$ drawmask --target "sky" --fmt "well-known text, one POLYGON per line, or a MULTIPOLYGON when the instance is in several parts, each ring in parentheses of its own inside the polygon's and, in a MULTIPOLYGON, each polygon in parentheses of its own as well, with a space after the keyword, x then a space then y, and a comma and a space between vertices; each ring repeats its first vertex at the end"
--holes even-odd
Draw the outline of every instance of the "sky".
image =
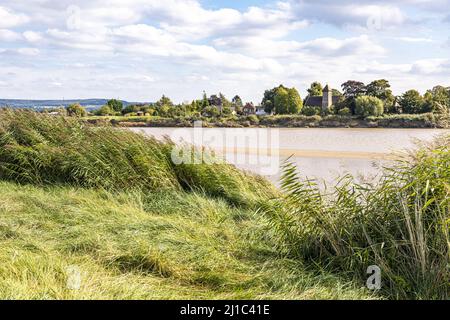
POLYGON ((156 101, 163 93, 178 103, 201 97, 203 91, 212 94, 222 93, 231 98, 238 93, 244 101, 260 102, 265 90, 281 84, 297 88, 303 98, 311 82, 318 81, 338 89, 345 80, 358 80, 367 83, 375 79, 388 78, 396 95, 413 88, 422 92, 436 85, 450 86, 450 0, 283 0, 279 1, 259 0, 238 1, 188 0, 0 0, 0 98, 23 99, 55 99, 116 98, 132 101, 156 101))

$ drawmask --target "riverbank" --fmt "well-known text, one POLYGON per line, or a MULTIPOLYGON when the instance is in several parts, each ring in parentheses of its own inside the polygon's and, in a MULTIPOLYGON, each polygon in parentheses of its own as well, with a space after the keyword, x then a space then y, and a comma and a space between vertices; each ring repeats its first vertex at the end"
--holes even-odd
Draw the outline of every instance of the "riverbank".
POLYGON ((380 183, 357 184, 348 176, 324 195, 313 182, 299 179, 292 164, 284 164, 280 191, 262 177, 241 171, 229 164, 186 163, 175 164, 171 159, 174 144, 109 126, 97 127, 87 125, 74 117, 54 117, 27 111, 5 111, 0 116, 0 299, 77 299, 84 298, 107 299, 366 299, 375 298, 408 299, 448 299, 449 222, 450 137, 445 137, 400 160, 398 164, 385 171, 380 183), (366 288, 367 266, 382 266, 382 289, 373 293, 366 288))
POLYGON ((364 282, 322 270, 317 271, 298 260, 281 255, 273 243, 274 231, 270 231, 266 217, 256 211, 262 205, 280 193, 265 179, 238 170, 227 164, 174 165, 170 160, 171 145, 124 130, 112 128, 81 125, 78 119, 47 116, 25 111, 0 113, 0 299, 376 299, 381 298, 364 287, 364 282))
POLYGON ((326 116, 283 115, 275 116, 255 116, 255 115, 236 117, 215 118, 203 117, 198 118, 190 117, 180 117, 168 118, 145 116, 140 117, 134 116, 87 117, 83 118, 90 123, 97 124, 105 124, 110 123, 116 126, 127 127, 192 127, 195 121, 202 121, 203 127, 227 127, 231 128, 256 127, 317 128, 441 128, 446 129, 450 128, 450 118, 445 115, 428 113, 424 114, 410 115, 405 114, 401 115, 386 115, 378 117, 372 117, 362 118, 351 116, 330 115, 326 116))

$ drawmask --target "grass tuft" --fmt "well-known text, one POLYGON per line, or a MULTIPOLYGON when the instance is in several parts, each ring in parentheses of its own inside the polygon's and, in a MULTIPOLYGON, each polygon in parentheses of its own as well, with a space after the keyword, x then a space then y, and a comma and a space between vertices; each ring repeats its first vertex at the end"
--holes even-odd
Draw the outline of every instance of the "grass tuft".
POLYGON ((343 177, 330 194, 324 194, 313 181, 304 181, 300 179, 294 165, 286 162, 282 179, 283 197, 266 205, 263 209, 269 219, 274 241, 278 244, 279 250, 289 256, 312 262, 321 268, 346 274, 350 277, 362 280, 368 276, 364 273, 369 265, 378 265, 382 270, 383 293, 392 298, 435 299, 449 299, 449 288, 450 240, 449 236, 450 220, 450 137, 443 137, 435 143, 397 160, 392 166, 385 168, 383 177, 379 183, 359 185, 355 183, 351 177, 343 177))

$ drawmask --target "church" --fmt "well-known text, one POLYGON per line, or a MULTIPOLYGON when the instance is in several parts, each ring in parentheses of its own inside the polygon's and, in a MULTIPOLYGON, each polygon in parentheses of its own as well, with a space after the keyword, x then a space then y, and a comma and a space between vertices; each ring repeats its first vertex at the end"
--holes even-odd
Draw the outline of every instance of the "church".
POLYGON ((323 90, 323 95, 321 96, 308 96, 305 101, 305 106, 318 107, 319 107, 324 111, 325 111, 330 107, 340 101, 341 97, 339 96, 333 95, 333 91, 327 84, 323 90))

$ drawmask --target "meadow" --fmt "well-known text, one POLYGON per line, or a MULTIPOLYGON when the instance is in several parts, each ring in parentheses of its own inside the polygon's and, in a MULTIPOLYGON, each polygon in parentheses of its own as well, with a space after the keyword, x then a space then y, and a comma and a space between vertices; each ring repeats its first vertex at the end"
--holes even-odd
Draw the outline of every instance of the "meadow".
POLYGON ((312 182, 299 179, 293 166, 285 163, 281 191, 261 177, 243 172, 228 164, 175 165, 170 161, 171 142, 157 140, 111 126, 94 126, 76 118, 48 116, 29 111, 1 110, 0 119, 0 299, 21 299, 447 299, 449 291, 449 200, 450 168, 449 137, 443 137, 433 145, 425 146, 399 160, 393 167, 385 169, 385 178, 373 185, 356 185, 349 176, 324 193, 312 182), (383 288, 376 293, 365 288, 366 267, 376 263, 383 271, 383 288), (68 270, 80 270, 81 286, 75 290, 68 287, 68 270))

